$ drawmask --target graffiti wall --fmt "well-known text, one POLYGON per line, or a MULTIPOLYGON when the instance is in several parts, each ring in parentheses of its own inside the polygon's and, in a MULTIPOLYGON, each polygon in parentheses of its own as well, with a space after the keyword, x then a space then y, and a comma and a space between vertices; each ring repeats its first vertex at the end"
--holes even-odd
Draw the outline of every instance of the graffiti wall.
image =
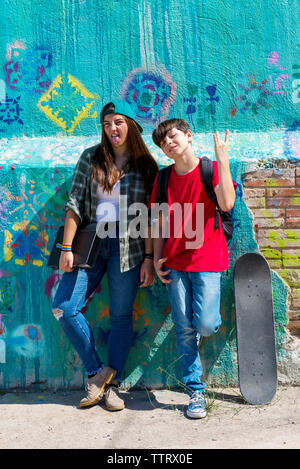
MULTIPOLYGON (((200 348, 207 382, 219 385, 237 384, 235 317, 232 280, 234 264, 239 255, 251 251, 262 252, 272 268, 273 293, 278 364, 282 382, 300 384, 299 358, 300 226, 299 190, 300 184, 300 107, 300 57, 297 49, 300 9, 297 0, 265 2, 253 0, 250 5, 242 0, 238 9, 232 9, 230 1, 134 0, 0 0, 0 173, 1 177, 0 204, 0 387, 5 390, 16 388, 70 388, 83 386, 86 378, 80 361, 51 312, 51 304, 61 273, 45 267, 57 228, 64 222, 64 205, 67 199, 74 167, 81 152, 99 141, 101 130, 99 115, 103 104, 114 98, 122 98, 130 103, 144 129, 144 139, 161 167, 171 163, 152 142, 151 134, 155 125, 166 118, 183 117, 188 121, 193 132, 193 147, 197 155, 214 158, 212 132, 230 130, 230 161, 232 174, 238 186, 233 216, 235 229, 233 239, 229 247, 231 269, 222 276, 222 327, 215 337, 204 340, 200 348)), ((124 387, 163 387, 177 385, 180 375, 166 289, 158 282, 139 293, 134 306, 134 341, 124 374, 124 387)), ((107 340, 110 328, 107 285, 105 277, 97 293, 85 312, 95 332, 97 345, 105 361, 107 340)))

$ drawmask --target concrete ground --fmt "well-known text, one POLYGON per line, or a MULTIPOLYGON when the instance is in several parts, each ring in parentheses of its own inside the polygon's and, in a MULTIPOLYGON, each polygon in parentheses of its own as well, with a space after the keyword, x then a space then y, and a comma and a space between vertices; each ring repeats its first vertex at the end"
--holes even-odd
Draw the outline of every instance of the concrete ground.
POLYGON ((186 417, 185 413, 187 396, 179 391, 165 390, 122 392, 126 402, 126 409, 118 412, 108 412, 102 403, 88 409, 80 409, 78 405, 85 392, 78 391, 58 392, 13 392, 0 395, 0 449, 148 449, 258 449, 296 449, 300 449, 300 387, 279 387, 276 396, 270 404, 262 406, 252 406, 244 402, 238 389, 211 389, 207 391, 208 416, 201 420, 193 420, 186 417))

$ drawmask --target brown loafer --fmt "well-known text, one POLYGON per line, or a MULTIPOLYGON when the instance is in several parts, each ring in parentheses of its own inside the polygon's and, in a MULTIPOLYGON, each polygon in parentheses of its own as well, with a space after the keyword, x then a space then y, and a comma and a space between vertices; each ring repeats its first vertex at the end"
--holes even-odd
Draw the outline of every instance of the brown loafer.
POLYGON ((86 407, 96 405, 100 401, 103 396, 106 387, 116 375, 116 371, 109 367, 103 367, 96 375, 91 378, 89 378, 86 386, 87 396, 83 398, 80 402, 80 407, 86 407))

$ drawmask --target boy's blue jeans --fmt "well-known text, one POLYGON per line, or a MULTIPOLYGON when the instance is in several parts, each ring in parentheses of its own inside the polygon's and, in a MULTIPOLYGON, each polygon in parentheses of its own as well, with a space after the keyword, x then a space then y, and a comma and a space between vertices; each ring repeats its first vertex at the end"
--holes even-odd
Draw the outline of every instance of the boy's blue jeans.
POLYGON ((96 263, 92 269, 77 269, 69 273, 64 273, 53 302, 53 313, 59 322, 68 338, 75 348, 81 359, 88 374, 96 374, 104 365, 96 349, 93 332, 87 320, 81 311, 86 303, 96 290, 103 276, 107 271, 109 293, 110 331, 108 342, 108 365, 117 371, 115 379, 119 381, 132 343, 133 335, 133 305, 137 292, 139 281, 140 265, 124 273, 120 273, 120 261, 119 238, 106 238, 101 241, 101 247, 96 263))
POLYGON ((175 328, 176 343, 184 384, 190 393, 196 390, 204 391, 205 385, 201 378, 203 372, 196 339, 200 336, 209 336, 217 332, 221 326, 220 305, 220 280, 221 276, 219 272, 189 272, 170 269, 168 279, 172 279, 172 282, 166 284, 171 305, 171 313, 175 328))

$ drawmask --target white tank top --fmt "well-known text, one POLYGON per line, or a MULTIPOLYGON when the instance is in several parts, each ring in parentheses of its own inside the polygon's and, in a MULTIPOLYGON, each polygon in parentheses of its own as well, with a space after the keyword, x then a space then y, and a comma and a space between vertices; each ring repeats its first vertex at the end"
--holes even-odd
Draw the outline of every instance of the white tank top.
POLYGON ((119 207, 120 185, 120 179, 115 185, 111 193, 109 193, 103 190, 103 187, 98 184, 97 191, 97 199, 96 220, 98 222, 106 222, 119 221, 119 207))

